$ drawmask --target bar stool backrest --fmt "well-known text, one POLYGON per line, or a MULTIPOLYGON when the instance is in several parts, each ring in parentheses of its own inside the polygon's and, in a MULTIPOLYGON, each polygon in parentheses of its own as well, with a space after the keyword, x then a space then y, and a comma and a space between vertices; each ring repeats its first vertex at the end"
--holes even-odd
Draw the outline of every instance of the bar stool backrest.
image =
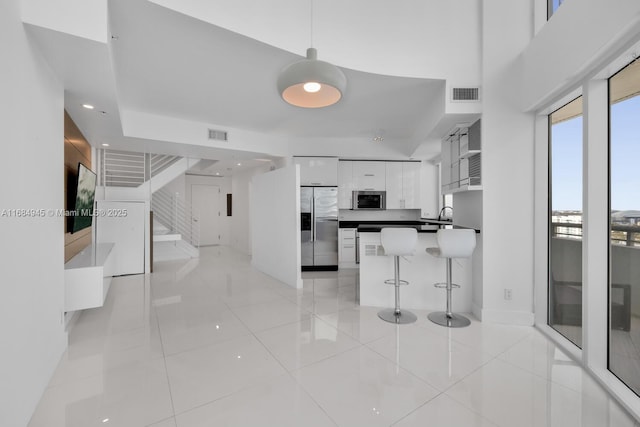
POLYGON ((467 258, 471 256, 476 246, 476 234, 475 230, 469 229, 441 229, 437 231, 437 240, 440 251, 439 256, 445 258, 467 258))
POLYGON ((381 228, 381 242, 386 255, 395 256, 413 255, 417 242, 418 234, 416 228, 381 228))

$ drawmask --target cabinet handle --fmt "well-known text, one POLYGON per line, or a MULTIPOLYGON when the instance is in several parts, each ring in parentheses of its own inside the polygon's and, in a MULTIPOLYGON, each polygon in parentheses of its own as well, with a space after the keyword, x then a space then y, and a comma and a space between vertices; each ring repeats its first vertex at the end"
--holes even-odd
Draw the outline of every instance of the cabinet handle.
POLYGON ((343 240, 353 240, 356 238, 352 237, 343 237, 343 240))
POLYGON ((322 185, 322 183, 320 182, 311 182, 311 185, 322 185))
POLYGON ((364 176, 368 177, 372 177, 376 175, 374 174, 364 174, 364 176))
POLYGON ((372 188, 366 188, 363 190, 368 191, 373 191, 376 189, 372 188))

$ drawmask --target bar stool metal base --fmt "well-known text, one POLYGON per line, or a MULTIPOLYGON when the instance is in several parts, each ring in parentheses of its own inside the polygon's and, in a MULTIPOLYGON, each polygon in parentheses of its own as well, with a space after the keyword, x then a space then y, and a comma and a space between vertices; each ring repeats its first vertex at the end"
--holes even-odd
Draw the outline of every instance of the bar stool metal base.
POLYGON ((433 322, 442 326, 453 328, 465 327, 470 325, 471 321, 467 317, 457 314, 452 313, 448 316, 446 312, 434 312, 427 315, 428 319, 433 322))
POLYGON ((398 313, 396 313, 395 309, 385 309, 378 312, 378 317, 383 320, 390 323, 399 324, 406 324, 413 323, 417 321, 417 316, 409 311, 403 310, 398 313))

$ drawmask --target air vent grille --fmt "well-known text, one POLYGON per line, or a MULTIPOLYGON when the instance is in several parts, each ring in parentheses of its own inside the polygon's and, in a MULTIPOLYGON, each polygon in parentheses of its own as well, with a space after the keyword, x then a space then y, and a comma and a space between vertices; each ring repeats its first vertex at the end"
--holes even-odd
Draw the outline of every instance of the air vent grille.
POLYGON ((208 129, 208 139, 213 140, 223 141, 227 141, 228 139, 228 133, 225 131, 212 129, 208 129))
POLYGON ((475 87, 469 88, 455 88, 455 86, 452 90, 452 101, 475 101, 479 100, 479 88, 475 87))

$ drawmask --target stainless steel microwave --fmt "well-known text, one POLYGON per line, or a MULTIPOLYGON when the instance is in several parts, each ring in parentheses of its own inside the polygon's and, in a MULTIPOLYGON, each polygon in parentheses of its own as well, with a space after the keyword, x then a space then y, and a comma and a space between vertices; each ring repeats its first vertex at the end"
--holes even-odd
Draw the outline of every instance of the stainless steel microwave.
POLYGON ((353 191, 352 209, 358 209, 381 210, 386 209, 386 191, 353 191))

